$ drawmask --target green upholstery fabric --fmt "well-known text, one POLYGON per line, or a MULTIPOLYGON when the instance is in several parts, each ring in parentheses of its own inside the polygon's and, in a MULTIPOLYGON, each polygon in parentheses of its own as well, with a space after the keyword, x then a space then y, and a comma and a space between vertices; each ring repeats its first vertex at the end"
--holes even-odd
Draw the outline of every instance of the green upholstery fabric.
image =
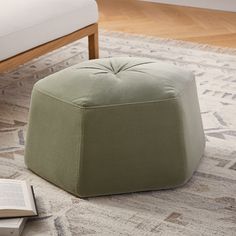
POLYGON ((178 186, 186 182, 194 172, 204 151, 205 142, 195 82, 193 74, 172 66, 149 59, 135 58, 114 58, 89 61, 76 65, 47 77, 35 84, 32 95, 25 159, 28 168, 37 174, 65 190, 79 196, 84 197, 149 190, 164 189, 178 186))

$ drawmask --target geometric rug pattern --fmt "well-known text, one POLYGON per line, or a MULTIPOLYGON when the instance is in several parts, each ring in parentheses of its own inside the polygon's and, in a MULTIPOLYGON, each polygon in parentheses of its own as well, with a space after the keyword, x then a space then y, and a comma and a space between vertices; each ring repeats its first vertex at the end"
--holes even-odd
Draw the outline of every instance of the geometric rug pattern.
POLYGON ((207 142, 204 156, 192 179, 184 186, 174 189, 82 199, 76 198, 42 179, 26 169, 24 162, 24 149, 31 93, 34 83, 48 75, 74 64, 87 60, 87 42, 83 39, 34 60, 11 71, 0 74, 0 178, 27 179, 34 187, 39 210, 39 217, 29 219, 24 231, 23 236, 37 235, 42 236, 52 235, 65 236, 88 235, 135 235, 139 236, 165 235, 198 236, 202 235, 235 236, 236 232, 236 51, 232 49, 217 48, 190 43, 158 38, 101 31, 100 36, 100 51, 101 57, 135 56, 144 57, 166 62, 194 72, 196 78, 202 118, 207 142))

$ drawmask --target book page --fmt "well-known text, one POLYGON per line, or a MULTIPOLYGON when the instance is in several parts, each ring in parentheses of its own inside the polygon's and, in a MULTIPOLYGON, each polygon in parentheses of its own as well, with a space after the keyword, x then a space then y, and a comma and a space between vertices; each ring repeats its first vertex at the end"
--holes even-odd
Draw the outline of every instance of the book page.
POLYGON ((28 196, 28 191, 27 186, 24 181, 8 180, 0 180, 0 209, 26 209, 30 207, 30 205, 31 205, 27 196, 28 196))
POLYGON ((15 183, 14 184, 10 183, 1 183, 0 186, 1 186, 0 197, 0 206, 1 208, 5 208, 7 206, 13 206, 22 208, 23 207, 25 208, 26 206, 24 198, 24 196, 21 184, 15 183))

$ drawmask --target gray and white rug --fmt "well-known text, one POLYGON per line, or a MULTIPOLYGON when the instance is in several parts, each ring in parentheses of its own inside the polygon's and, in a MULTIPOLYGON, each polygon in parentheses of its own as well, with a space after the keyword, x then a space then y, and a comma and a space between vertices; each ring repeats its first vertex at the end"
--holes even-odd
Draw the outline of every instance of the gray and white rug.
POLYGON ((93 198, 83 200, 75 197, 61 190, 28 171, 25 167, 23 159, 24 152, 25 134, 27 127, 27 118, 30 100, 30 95, 33 84, 38 80, 50 74, 81 61, 87 60, 86 41, 84 40, 77 42, 41 57, 8 73, 0 74, 0 178, 28 179, 34 186, 39 210, 39 217, 29 220, 23 233, 24 236, 39 236, 55 235, 62 236, 95 235, 109 236, 124 235, 146 236, 159 235, 171 236, 175 235, 188 236, 207 235, 236 236, 236 50, 215 48, 190 43, 117 33, 101 32, 100 39, 101 57, 136 56, 152 58, 179 66, 185 69, 193 71, 196 76, 202 116, 207 140, 205 155, 192 179, 184 186, 173 190, 157 191, 93 198))

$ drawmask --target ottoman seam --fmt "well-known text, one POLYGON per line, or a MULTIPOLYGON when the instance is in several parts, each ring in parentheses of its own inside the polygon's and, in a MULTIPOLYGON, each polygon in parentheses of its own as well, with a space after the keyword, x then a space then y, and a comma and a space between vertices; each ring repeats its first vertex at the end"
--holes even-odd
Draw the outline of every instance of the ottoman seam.
POLYGON ((99 109, 105 108, 109 108, 113 109, 111 108, 122 107, 129 106, 142 105, 154 103, 158 103, 168 101, 177 100, 179 97, 179 93, 178 96, 171 98, 159 100, 155 100, 143 102, 128 103, 120 104, 103 105, 100 105, 88 107, 78 107, 86 110, 99 109))
POLYGON ((76 193, 79 194, 79 191, 78 191, 80 183, 80 177, 79 177, 81 173, 81 167, 82 169, 81 165, 82 165, 83 154, 84 144, 83 146, 84 132, 85 128, 84 127, 84 113, 82 110, 81 115, 81 122, 80 126, 81 132, 80 142, 78 142, 77 154, 78 153, 79 153, 79 157, 77 163, 77 169, 76 167, 77 171, 76 176, 77 176, 76 187, 76 193), (79 147, 80 144, 80 149, 79 147))
POLYGON ((102 105, 93 106, 89 107, 86 107, 80 106, 74 103, 66 101, 62 99, 56 97, 48 93, 37 88, 36 91, 40 93, 50 97, 54 99, 64 103, 69 104, 77 108, 87 110, 92 109, 109 108, 113 108, 123 106, 139 105, 152 103, 156 103, 168 101, 175 100, 179 98, 181 94, 182 91, 178 93, 175 97, 158 100, 154 100, 143 102, 126 103, 120 104, 102 105))
POLYGON ((36 88, 33 89, 40 93, 47 96, 52 98, 58 101, 71 105, 78 108, 84 108, 82 107, 81 107, 75 104, 64 100, 56 97, 46 92, 41 90, 42 89, 36 88))

